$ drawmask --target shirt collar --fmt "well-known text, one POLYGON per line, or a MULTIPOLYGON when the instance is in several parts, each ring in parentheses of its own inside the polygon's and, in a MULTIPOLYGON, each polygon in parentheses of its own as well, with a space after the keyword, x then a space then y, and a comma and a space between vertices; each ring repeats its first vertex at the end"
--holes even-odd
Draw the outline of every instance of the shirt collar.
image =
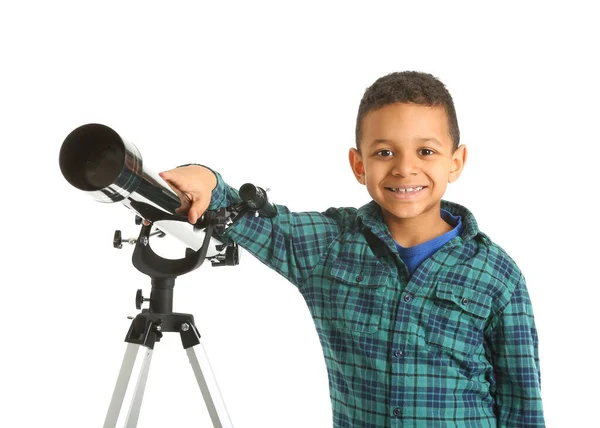
MULTIPOLYGON (((395 248, 395 242, 383 220, 381 209, 375 201, 371 201, 358 209, 357 215, 363 225, 369 228, 374 234, 391 248, 395 248)), ((486 239, 488 238, 480 232, 476 219, 473 214, 465 207, 459 204, 442 199, 441 204, 441 208, 447 210, 453 215, 462 217, 462 230, 460 237, 465 241, 472 239, 481 234, 486 239)))

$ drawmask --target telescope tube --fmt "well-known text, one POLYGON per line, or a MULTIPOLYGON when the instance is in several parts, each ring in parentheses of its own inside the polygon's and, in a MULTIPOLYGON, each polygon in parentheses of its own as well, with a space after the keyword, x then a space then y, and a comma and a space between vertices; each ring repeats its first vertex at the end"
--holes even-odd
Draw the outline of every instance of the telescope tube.
MULTIPOLYGON (((100 124, 92 123, 78 127, 67 136, 60 149, 59 162, 61 171, 65 179, 74 187, 85 192, 97 201, 105 203, 119 202, 143 218, 146 217, 133 207, 131 203, 145 203, 161 210, 166 213, 178 216, 175 211, 181 204, 178 196, 159 175, 144 167, 141 154, 135 145, 121 138, 117 132, 107 126, 100 124)), ((160 230, 177 238, 190 248, 196 251, 202 247, 204 233, 195 230, 190 223, 176 220, 170 221, 163 220, 154 223, 160 230)))

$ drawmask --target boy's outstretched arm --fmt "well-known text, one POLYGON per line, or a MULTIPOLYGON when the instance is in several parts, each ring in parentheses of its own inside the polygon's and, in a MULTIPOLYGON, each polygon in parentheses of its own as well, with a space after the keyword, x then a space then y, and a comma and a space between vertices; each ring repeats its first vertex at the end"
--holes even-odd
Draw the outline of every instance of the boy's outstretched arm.
MULTIPOLYGON (((340 219, 344 213, 337 211, 331 216, 316 212, 292 213, 284 206, 276 204, 277 214, 273 219, 260 217, 256 218, 248 214, 238 221, 224 233, 228 237, 296 285, 301 286, 320 259, 325 250, 340 233, 340 219)), ((189 221, 193 223, 207 210, 216 210, 239 203, 241 199, 237 190, 227 185, 219 174, 208 168, 198 165, 190 165, 163 172, 159 174, 173 189, 179 195, 182 205, 177 211, 180 215, 187 213, 189 221)))
POLYGON ((532 306, 522 274, 507 304, 501 313, 495 315, 486 330, 486 341, 488 346, 489 354, 494 370, 495 384, 492 388, 496 404, 496 410, 499 428, 510 427, 518 428, 535 427, 545 427, 541 394, 540 369, 538 351, 538 338, 533 315, 532 306))

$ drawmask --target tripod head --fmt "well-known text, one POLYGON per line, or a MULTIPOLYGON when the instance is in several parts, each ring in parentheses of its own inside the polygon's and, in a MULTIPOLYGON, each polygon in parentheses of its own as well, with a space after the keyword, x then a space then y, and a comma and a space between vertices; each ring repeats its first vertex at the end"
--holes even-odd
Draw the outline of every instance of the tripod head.
MULTIPOLYGON (((193 315, 173 313, 173 301, 175 281, 176 277, 192 271, 200 267, 206 258, 207 252, 215 227, 224 223, 225 219, 214 212, 207 212, 203 219, 206 228, 204 242, 201 248, 197 250, 187 249, 184 257, 179 259, 166 259, 156 254, 151 247, 149 240, 151 234, 152 224, 142 224, 139 236, 135 243, 132 259, 133 265, 141 272, 151 277, 152 288, 150 298, 144 298, 141 289, 136 292, 136 309, 141 309, 144 301, 149 301, 149 307, 136 316, 127 334, 126 341, 130 343, 135 343, 152 348, 155 342, 160 341, 163 332, 186 332, 189 327, 194 325, 193 315)), ((224 244, 228 256, 222 259, 213 256, 213 265, 238 265, 238 246, 234 243, 224 244)), ((186 348, 185 338, 191 341, 186 345, 195 346, 195 337, 193 333, 182 334, 182 339, 186 348)))

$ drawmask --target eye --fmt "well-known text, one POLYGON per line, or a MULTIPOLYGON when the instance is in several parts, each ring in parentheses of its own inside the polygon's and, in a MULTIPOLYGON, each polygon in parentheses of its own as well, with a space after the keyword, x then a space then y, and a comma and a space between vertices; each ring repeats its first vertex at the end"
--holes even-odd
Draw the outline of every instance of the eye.
POLYGON ((435 152, 433 150, 426 148, 424 148, 419 150, 419 154, 425 156, 430 156, 434 154, 435 152))
POLYGON ((380 157, 389 157, 393 155, 393 153, 391 150, 385 149, 383 150, 379 150, 381 151, 376 152, 376 155, 380 157))

